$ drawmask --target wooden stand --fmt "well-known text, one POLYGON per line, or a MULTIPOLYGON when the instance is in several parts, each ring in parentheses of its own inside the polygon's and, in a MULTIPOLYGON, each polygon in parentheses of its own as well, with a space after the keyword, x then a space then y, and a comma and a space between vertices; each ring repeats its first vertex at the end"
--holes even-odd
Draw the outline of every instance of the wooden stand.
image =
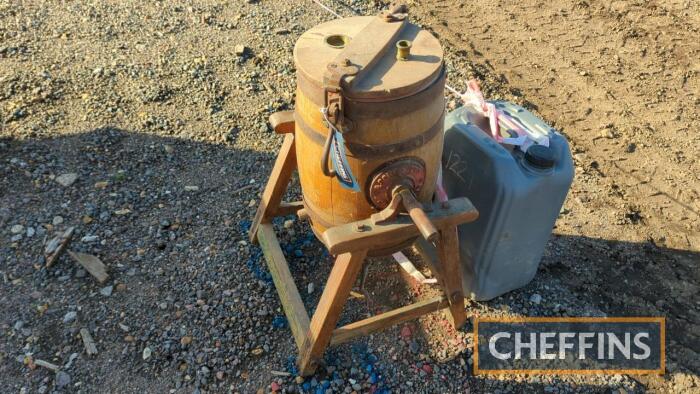
POLYGON ((340 344, 350 340, 435 311, 446 309, 448 317, 455 328, 461 327, 466 319, 456 225, 475 220, 478 214, 467 198, 460 198, 432 206, 426 210, 429 219, 439 231, 438 248, 443 272, 439 272, 445 295, 406 306, 341 327, 336 328, 339 317, 368 252, 390 242, 413 239, 421 233, 409 217, 402 215, 388 221, 376 222, 372 218, 331 228, 323 233, 321 239, 331 255, 337 256, 313 317, 309 318, 271 223, 273 217, 292 214, 303 208, 302 202, 285 203, 281 201, 296 165, 294 126, 291 114, 281 113, 278 119, 270 118, 274 129, 279 133, 285 133, 285 139, 264 192, 249 234, 252 242, 259 241, 299 351, 298 366, 302 376, 312 375, 327 346, 340 344))

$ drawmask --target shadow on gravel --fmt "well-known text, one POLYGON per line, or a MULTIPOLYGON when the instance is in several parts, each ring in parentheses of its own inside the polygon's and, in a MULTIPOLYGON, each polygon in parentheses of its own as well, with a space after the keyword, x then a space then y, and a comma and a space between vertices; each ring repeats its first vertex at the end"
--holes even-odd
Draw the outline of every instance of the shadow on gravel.
MULTIPOLYGON (((549 243, 536 277, 528 286, 484 303, 495 308, 504 304, 509 306, 512 313, 524 316, 551 316, 666 317, 667 378, 652 375, 632 376, 632 380, 643 384, 646 389, 664 390, 663 380, 678 374, 700 374, 700 359, 697 352, 700 347, 700 315, 697 302, 688 307, 689 300, 700 300, 700 252, 667 248, 650 242, 629 242, 603 239, 591 237, 554 234, 549 243), (528 300, 533 293, 539 293, 544 300, 541 305, 534 305, 528 300)), ((591 386, 567 382, 555 377, 553 383, 544 385, 538 384, 534 385, 509 382, 516 392, 541 392, 547 386, 557 385, 572 390, 582 389, 586 392, 610 392, 610 386, 591 386)), ((491 377, 474 377, 487 383, 491 377)))
MULTIPOLYGON (((30 370, 20 361, 27 352, 62 366, 74 353, 80 356, 69 371, 73 382, 81 382, 88 391, 142 392, 144 379, 152 381, 151 388, 160 393, 179 386, 223 387, 240 377, 254 349, 278 350, 273 337, 282 342, 282 331, 272 326, 279 304, 270 286, 255 275, 261 261, 252 259, 257 249, 245 243, 245 224, 253 215, 258 197, 268 177, 275 154, 177 138, 157 136, 108 127, 54 138, 19 140, 0 138, 0 330, 13 333, 0 339, 0 382, 12 392, 26 385, 32 393, 46 383, 53 384, 53 374, 45 368, 30 370), (98 256, 108 267, 109 280, 101 285, 64 254, 50 270, 43 267, 43 239, 70 226, 77 227, 70 249, 98 256), (91 359, 84 354, 79 329, 88 328, 97 343, 99 355, 91 359), (53 177, 69 173, 77 174, 76 182, 62 187, 53 177), (203 365, 212 369, 210 376, 200 377, 203 365), (217 371, 223 371, 224 381, 212 378, 217 371), (72 321, 64 317, 70 312, 78 314, 72 321), (143 352, 147 346, 153 354, 146 359, 143 352)), ((267 375, 250 378, 258 384, 268 379, 267 375)), ((278 144, 272 135, 261 139, 278 144)))
POLYGON ((700 252, 667 248, 650 242, 636 243, 579 236, 555 235, 550 243, 535 281, 539 284, 547 284, 549 279, 558 279, 561 286, 572 292, 581 303, 590 305, 609 316, 620 316, 665 317, 667 330, 667 350, 669 361, 674 362, 696 373, 700 373, 700 363, 697 352, 700 347, 700 314, 697 303, 689 300, 700 300, 700 252))

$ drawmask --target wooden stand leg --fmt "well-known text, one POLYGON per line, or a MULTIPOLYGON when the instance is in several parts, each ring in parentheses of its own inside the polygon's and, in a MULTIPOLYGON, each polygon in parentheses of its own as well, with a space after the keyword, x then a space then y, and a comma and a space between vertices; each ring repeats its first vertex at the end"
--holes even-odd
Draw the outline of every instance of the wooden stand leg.
POLYGON ((277 210, 284 194, 290 181, 292 173, 296 167, 295 137, 293 133, 285 134, 284 141, 277 158, 265 189, 249 232, 250 241, 255 242, 257 239, 257 231, 260 223, 269 222, 277 210))
POLYGON ((449 303, 449 312, 447 316, 455 329, 462 327, 466 320, 466 315, 462 283, 461 265, 459 255, 459 247, 457 230, 457 226, 449 226, 441 230, 441 237, 439 245, 439 254, 442 265, 442 278, 444 291, 449 303))
POLYGON ((309 332, 300 352, 299 363, 300 375, 305 376, 313 374, 317 366, 317 362, 327 347, 345 303, 366 257, 367 250, 343 253, 337 257, 316 310, 311 320, 309 332))
POLYGON ((264 253, 265 258, 276 288, 290 327, 296 343, 297 347, 301 348, 306 338, 310 325, 310 321, 299 292, 294 282, 293 278, 286 260, 273 229, 272 224, 266 223, 262 223, 259 227, 257 235, 260 246, 264 253))

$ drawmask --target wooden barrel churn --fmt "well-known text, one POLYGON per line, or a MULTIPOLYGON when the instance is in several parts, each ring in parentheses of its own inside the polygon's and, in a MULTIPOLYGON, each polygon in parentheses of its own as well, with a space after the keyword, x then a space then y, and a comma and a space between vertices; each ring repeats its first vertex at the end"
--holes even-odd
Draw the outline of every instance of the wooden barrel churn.
MULTIPOLYGON (((338 19, 315 26, 299 38, 294 49, 294 59, 297 70, 297 87, 295 117, 296 154, 305 210, 311 220, 314 231, 318 238, 327 228, 367 218, 388 206, 398 184, 405 186, 419 202, 428 203, 433 196, 443 145, 444 90, 445 72, 441 45, 433 35, 408 22, 405 9, 396 9, 379 15, 338 19)), ((385 255, 406 246, 407 242, 397 245, 388 245, 380 250, 372 251, 372 255, 385 255)))

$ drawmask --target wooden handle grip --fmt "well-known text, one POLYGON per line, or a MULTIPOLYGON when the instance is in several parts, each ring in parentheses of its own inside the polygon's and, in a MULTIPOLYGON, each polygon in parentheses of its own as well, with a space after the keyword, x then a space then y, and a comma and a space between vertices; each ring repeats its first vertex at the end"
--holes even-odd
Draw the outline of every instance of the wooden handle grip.
POLYGON ((408 189, 404 189, 400 193, 404 207, 423 237, 428 241, 434 243, 437 239, 438 235, 438 231, 437 229, 430 220, 424 210, 422 205, 416 199, 412 192, 408 189))
POLYGON ((281 134, 294 133, 295 129, 294 111, 280 111, 272 114, 269 118, 269 122, 272 128, 277 134, 281 134))

